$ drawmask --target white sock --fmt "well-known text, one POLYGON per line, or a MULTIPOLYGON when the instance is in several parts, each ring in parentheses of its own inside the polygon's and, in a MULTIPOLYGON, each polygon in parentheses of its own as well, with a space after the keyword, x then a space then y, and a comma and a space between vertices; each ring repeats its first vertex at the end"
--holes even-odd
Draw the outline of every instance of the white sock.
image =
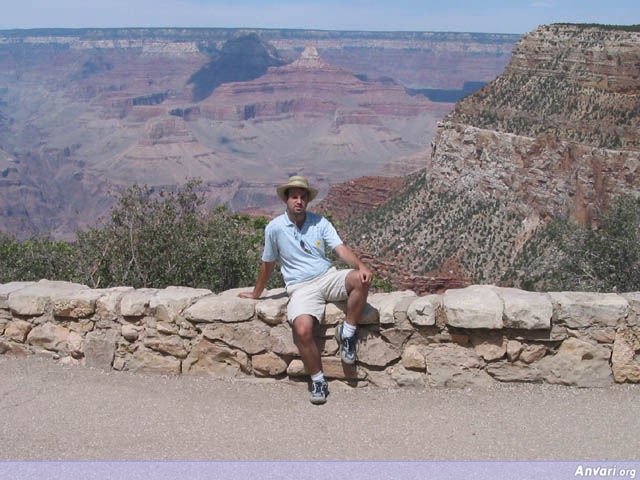
POLYGON ((319 372, 313 375, 311 375, 311 380, 314 382, 320 381, 324 381, 325 379, 323 372, 324 371, 319 371, 319 372))
POLYGON ((346 322, 344 322, 342 328, 342 337, 345 338, 349 338, 353 336, 355 334, 356 330, 356 326, 354 326, 346 322))

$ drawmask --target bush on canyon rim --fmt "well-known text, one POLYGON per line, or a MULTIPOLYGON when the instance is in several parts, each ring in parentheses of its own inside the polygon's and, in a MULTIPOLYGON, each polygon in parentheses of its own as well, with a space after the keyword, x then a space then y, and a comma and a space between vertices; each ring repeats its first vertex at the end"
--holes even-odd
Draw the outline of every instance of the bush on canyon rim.
MULTIPOLYGON (((135 287, 163 288, 170 285, 181 285, 218 291, 254 284, 257 274, 260 249, 263 243, 265 221, 261 219, 252 220, 248 217, 229 214, 223 206, 206 211, 199 188, 200 182, 191 180, 177 191, 156 191, 152 188, 135 185, 121 192, 107 219, 101 226, 77 232, 77 240, 71 244, 45 239, 36 239, 20 243, 6 236, 0 237, 0 283, 15 280, 36 280, 42 278, 78 281, 94 288, 127 285, 135 287), (4 262, 13 257, 13 262, 4 262)), ((271 288, 279 285, 279 276, 275 275, 270 283, 271 288)))

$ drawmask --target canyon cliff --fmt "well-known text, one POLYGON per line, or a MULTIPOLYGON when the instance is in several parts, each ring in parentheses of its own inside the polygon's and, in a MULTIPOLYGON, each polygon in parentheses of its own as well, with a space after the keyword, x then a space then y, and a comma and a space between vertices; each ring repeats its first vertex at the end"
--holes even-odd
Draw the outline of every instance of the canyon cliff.
POLYGON ((456 104, 454 111, 439 124, 423 174, 412 177, 402 192, 358 221, 349 223, 345 235, 378 260, 396 263, 395 270, 420 275, 439 269, 443 264, 454 262, 475 282, 510 282, 517 274, 513 267, 526 268, 519 256, 550 219, 565 215, 583 225, 596 226, 614 198, 621 194, 637 195, 640 175, 640 80, 638 68, 640 61, 640 33, 633 28, 559 24, 541 27, 526 35, 516 44, 512 58, 503 75, 456 104))

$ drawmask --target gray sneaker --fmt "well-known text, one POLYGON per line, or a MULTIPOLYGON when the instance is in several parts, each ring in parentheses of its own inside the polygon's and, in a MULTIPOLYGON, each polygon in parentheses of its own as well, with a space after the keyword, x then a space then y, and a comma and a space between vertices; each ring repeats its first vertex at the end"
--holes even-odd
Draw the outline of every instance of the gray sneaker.
POLYGON ((324 404, 329 393, 328 388, 328 384, 326 380, 312 382, 312 385, 310 397, 310 402, 313 404, 324 404))
POLYGON ((343 324, 340 324, 335 331, 335 338, 338 343, 340 347, 340 355, 342 362, 346 364, 351 365, 355 364, 356 360, 356 346, 357 338, 355 334, 351 337, 347 338, 342 337, 343 324))

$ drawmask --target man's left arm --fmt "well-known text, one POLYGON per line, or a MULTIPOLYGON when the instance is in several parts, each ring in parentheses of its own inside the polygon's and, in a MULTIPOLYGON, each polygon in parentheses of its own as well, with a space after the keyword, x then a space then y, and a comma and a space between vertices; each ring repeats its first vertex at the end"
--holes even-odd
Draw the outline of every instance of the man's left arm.
POLYGON ((334 251, 341 260, 353 267, 358 271, 361 282, 365 285, 369 285, 372 280, 372 272, 357 256, 349 247, 344 244, 341 244, 335 247, 334 251))

